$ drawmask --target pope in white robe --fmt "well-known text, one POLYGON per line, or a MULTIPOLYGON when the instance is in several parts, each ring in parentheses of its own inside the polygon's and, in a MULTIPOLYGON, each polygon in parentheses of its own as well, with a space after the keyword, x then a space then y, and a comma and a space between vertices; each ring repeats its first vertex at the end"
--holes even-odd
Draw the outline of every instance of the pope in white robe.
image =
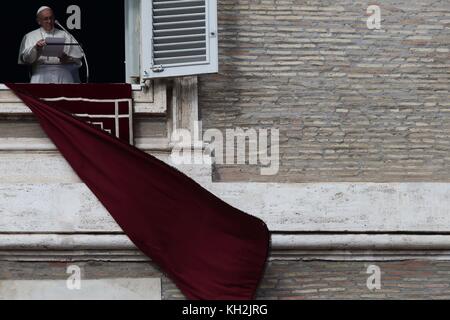
POLYGON ((31 65, 31 83, 54 83, 58 84, 71 83, 80 83, 79 73, 79 69, 82 65, 81 59, 83 55, 82 51, 79 46, 65 46, 62 55, 58 57, 45 56, 42 54, 46 45, 45 39, 50 38, 64 38, 66 43, 74 43, 75 41, 71 36, 64 31, 55 28, 55 20, 53 12, 51 8, 45 6, 40 8, 37 13, 37 21, 40 26, 40 28, 25 35, 21 44, 18 62, 20 64, 31 65))

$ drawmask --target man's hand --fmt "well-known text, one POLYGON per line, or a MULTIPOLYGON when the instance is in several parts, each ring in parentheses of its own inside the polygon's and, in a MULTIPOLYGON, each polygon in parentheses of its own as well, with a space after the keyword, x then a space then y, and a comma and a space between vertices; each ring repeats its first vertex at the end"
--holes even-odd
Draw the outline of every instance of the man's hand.
POLYGON ((42 39, 38 41, 35 46, 38 50, 42 50, 43 48, 46 44, 45 40, 43 39, 42 39))
POLYGON ((63 54, 59 57, 61 65, 62 64, 66 64, 73 63, 73 59, 65 53, 63 51, 63 54))

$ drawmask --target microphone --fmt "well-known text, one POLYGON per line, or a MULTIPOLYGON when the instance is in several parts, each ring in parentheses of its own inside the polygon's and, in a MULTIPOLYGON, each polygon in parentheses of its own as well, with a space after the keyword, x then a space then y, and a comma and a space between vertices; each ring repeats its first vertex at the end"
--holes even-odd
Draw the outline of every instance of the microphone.
POLYGON ((55 20, 55 24, 59 27, 72 38, 75 43, 78 44, 79 47, 83 55, 84 60, 86 65, 86 83, 89 83, 89 75, 90 77, 89 71, 89 67, 87 57, 84 50, 80 44, 75 37, 60 24, 58 20, 55 20))

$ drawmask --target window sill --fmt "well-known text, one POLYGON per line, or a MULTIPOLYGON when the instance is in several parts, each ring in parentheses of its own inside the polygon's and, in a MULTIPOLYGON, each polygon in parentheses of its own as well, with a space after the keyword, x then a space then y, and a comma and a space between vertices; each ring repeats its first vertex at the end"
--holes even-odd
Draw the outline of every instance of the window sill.
MULTIPOLYGON (((132 86, 132 90, 135 91, 142 91, 142 90, 145 86, 146 85, 133 84, 132 86)), ((6 91, 10 89, 6 86, 7 85, 2 84, 0 84, 0 91, 6 91)))

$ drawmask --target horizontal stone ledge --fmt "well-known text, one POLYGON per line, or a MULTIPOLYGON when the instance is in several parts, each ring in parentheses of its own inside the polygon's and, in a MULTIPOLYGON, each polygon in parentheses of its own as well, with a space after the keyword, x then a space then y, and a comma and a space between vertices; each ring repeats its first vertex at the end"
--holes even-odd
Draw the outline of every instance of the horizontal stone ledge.
MULTIPOLYGON (((396 250, 400 251, 411 250, 431 251, 432 250, 450 250, 450 235, 368 235, 364 234, 352 235, 319 235, 312 234, 308 235, 272 235, 272 250, 287 251, 322 251, 339 250, 360 251, 371 250, 375 251, 382 250, 396 250)), ((109 234, 100 235, 78 234, 72 234, 68 235, 60 234, 0 234, 0 251, 52 251, 85 250, 128 251, 137 249, 126 235, 120 234, 115 235, 109 234)))
MULTIPOLYGON (((4 152, 21 151, 56 151, 58 150, 51 140, 46 138, 0 138, 0 151, 4 152)), ((149 151, 159 151, 170 152, 169 140, 165 138, 156 138, 152 139, 148 138, 143 139, 135 138, 136 147, 142 150, 149 151)))
MULTIPOLYGON (((210 183, 210 172, 206 171, 200 170, 201 183, 208 190, 231 205, 249 214, 259 217, 267 223, 271 231, 284 234, 313 231, 326 232, 370 233, 374 231, 385 234, 397 233, 422 234, 426 232, 436 234, 450 234, 450 217, 449 213, 450 193, 450 184, 440 183, 375 184, 371 183, 280 184, 260 183, 210 183), (209 177, 206 181, 206 172, 209 177)), ((41 233, 52 234, 83 233, 88 234, 121 232, 121 230, 89 189, 83 183, 31 183, 17 184, 0 183, 0 232, 9 233, 41 233)), ((196 180, 199 175, 191 173, 187 174, 196 180)))
MULTIPOLYGON (((133 91, 141 91, 143 89, 143 85, 137 84, 133 84, 132 87, 133 91)), ((2 84, 0 84, 0 91, 9 90, 10 90, 6 85, 2 84)))
POLYGON ((85 235, 81 234, 77 235, 39 234, 0 234, 0 250, 57 250, 114 250, 123 251, 136 249, 135 247, 126 235, 85 235))
POLYGON ((0 291, 0 300, 24 300, 33 301, 45 300, 49 301, 62 300, 89 300, 93 301, 104 300, 161 300, 161 279, 156 277, 154 278, 122 278, 100 279, 83 279, 81 287, 77 290, 67 290, 67 280, 1 280, 0 291))
MULTIPOLYGON (((71 184, 81 184, 82 182, 61 154, 57 151, 40 152, 20 151, 10 153, 0 151, 0 191, 4 185, 30 184, 41 185, 58 183, 71 184)), ((199 182, 208 183, 212 182, 212 169, 211 165, 175 165, 171 159, 170 153, 162 149, 158 150, 154 148, 147 149, 143 148, 151 155, 184 173, 199 182)), ((6 220, 5 215, 2 220, 0 225, 6 220)))
MULTIPOLYGON (((0 116, 25 116, 32 115, 32 111, 25 105, 21 102, 17 101, 0 101, 0 116)), ((134 101, 134 115, 144 115, 157 116, 166 115, 167 110, 165 105, 161 104, 156 104, 152 102, 146 102, 134 101)))
POLYGON ((277 235, 273 236, 273 243, 276 249, 281 250, 352 250, 356 251, 363 250, 450 250, 450 235, 423 235, 417 234, 399 235, 379 234, 375 235, 367 234, 345 234, 325 235, 310 234, 306 235, 277 235))
POLYGON ((62 262, 71 263, 75 261, 78 262, 91 262, 95 261, 108 262, 129 262, 136 263, 145 262, 147 263, 152 261, 148 258, 140 253, 134 256, 120 255, 109 255, 104 251, 99 254, 94 254, 90 251, 83 251, 78 253, 76 252, 70 251, 65 254, 61 254, 61 252, 47 252, 35 251, 27 255, 13 254, 10 252, 0 252, 0 261, 7 262, 53 262, 61 263, 62 262))
MULTIPOLYGON (((164 82, 160 81, 155 81, 154 85, 149 87, 138 85, 133 85, 133 103, 135 115, 156 116, 166 115, 167 111, 167 101, 166 86, 164 82)), ((0 116, 26 116, 32 114, 31 110, 10 90, 4 85, 0 83, 0 116)))

